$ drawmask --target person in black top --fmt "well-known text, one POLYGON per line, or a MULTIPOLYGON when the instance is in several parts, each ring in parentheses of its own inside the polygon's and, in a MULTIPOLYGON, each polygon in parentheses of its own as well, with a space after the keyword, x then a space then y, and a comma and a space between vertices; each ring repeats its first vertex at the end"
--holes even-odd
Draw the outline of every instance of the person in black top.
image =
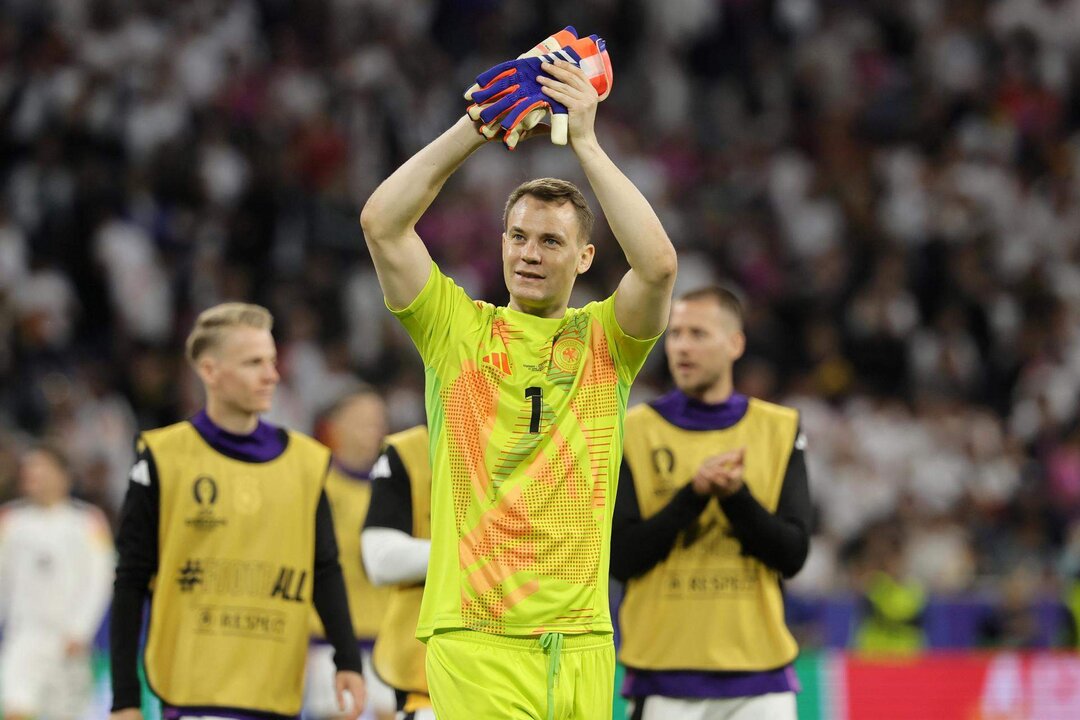
POLYGON ((337 696, 347 719, 356 720, 366 700, 360 655, 355 642, 330 511, 323 487, 330 460, 329 450, 309 437, 266 424, 258 416, 269 409, 278 378, 270 312, 258 306, 227 302, 201 313, 187 343, 187 356, 207 391, 206 407, 190 420, 140 434, 116 543, 119 553, 110 630, 113 695, 112 720, 141 720, 139 682, 136 669, 143 605, 149 593, 150 612, 145 662, 149 686, 163 701, 163 716, 294 717, 300 710, 311 603, 315 606, 335 652, 337 696))
POLYGON ((802 436, 796 411, 734 392, 732 368, 745 349, 741 306, 736 296, 724 288, 707 288, 684 295, 673 306, 664 347, 677 390, 632 410, 627 418, 624 457, 615 503, 610 574, 627 583, 619 620, 622 636, 620 658, 628 670, 622 694, 635 700, 635 719, 725 717, 739 711, 753 717, 795 718, 798 683, 791 666, 799 648, 785 625, 780 580, 799 572, 808 554, 811 510, 802 436))

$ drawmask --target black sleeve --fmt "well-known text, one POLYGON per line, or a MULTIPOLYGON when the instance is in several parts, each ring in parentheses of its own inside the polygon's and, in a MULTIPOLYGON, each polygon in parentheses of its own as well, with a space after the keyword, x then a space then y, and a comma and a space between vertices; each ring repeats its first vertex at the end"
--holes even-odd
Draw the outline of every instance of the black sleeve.
POLYGON ((351 621, 347 592, 338 556, 338 551, 329 501, 324 492, 320 496, 316 516, 316 543, 313 586, 313 603, 324 627, 327 639, 334 648, 334 662, 338 671, 348 670, 361 673, 361 659, 351 621))
POLYGON ((775 515, 766 510, 753 496, 745 485, 736 493, 721 501, 721 507, 731 524, 734 535, 739 540, 744 554, 755 557, 787 578, 793 577, 802 567, 808 554, 812 508, 810 502, 804 452, 797 444, 790 457, 775 515))
POLYGON ((149 584, 158 569, 159 488, 156 466, 149 449, 143 448, 138 451, 129 479, 128 488, 121 512, 116 545, 118 556, 114 585, 114 594, 110 620, 110 657, 113 698, 112 709, 138 708, 141 704, 141 690, 137 672, 138 653, 144 603, 149 593, 149 584))
POLYGON ((647 520, 642 520, 632 474, 624 459, 621 469, 613 517, 611 547, 611 575, 623 582, 647 572, 669 555, 680 531, 688 527, 698 518, 709 502, 710 497, 697 495, 689 484, 680 489, 666 506, 647 520))
POLYGON ((381 458, 377 461, 373 473, 372 492, 364 528, 381 527, 396 529, 412 535, 413 529, 411 489, 410 479, 398 452, 393 446, 387 445, 381 458))

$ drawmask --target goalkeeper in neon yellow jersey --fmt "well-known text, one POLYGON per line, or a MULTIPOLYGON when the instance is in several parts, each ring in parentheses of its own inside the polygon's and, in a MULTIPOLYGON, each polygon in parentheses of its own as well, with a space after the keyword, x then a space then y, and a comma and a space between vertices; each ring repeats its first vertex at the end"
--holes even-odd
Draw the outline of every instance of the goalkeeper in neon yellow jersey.
POLYGON ((452 173, 487 141, 467 115, 398 168, 368 199, 360 218, 387 304, 409 332, 424 361, 432 466, 432 541, 428 578, 416 635, 427 642, 427 678, 439 720, 507 717, 592 718, 611 717, 614 663, 607 589, 610 530, 622 441, 622 426, 630 385, 666 323, 676 269, 676 253, 649 203, 599 146, 594 129, 597 93, 581 69, 561 61, 547 66, 542 91, 568 108, 568 141, 631 267, 611 297, 579 308, 567 308, 576 277, 589 269, 596 249, 589 241, 594 216, 577 187, 558 179, 533 180, 513 190, 506 204, 501 249, 509 300, 506 307, 474 301, 435 265, 414 227, 452 173))

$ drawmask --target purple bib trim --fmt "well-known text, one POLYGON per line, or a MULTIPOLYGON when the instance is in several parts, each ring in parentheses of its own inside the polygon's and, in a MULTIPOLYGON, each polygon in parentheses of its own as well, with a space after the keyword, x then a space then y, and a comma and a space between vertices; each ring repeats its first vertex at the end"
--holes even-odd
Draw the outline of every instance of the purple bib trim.
POLYGON ((749 697, 782 692, 801 692, 801 687, 792 665, 774 670, 757 672, 646 671, 627 668, 622 693, 626 697, 643 697, 655 695, 670 697, 693 698, 722 698, 749 697))
POLYGON ((178 720, 182 718, 200 717, 205 716, 224 718, 228 718, 232 720, 268 720, 272 719, 291 720, 298 720, 299 716, 292 716, 253 712, 230 708, 210 707, 180 707, 168 706, 163 703, 161 707, 161 717, 165 720, 178 720))
POLYGON ((705 431, 726 429, 738 423, 746 414, 749 401, 747 396, 733 392, 726 401, 715 404, 705 403, 690 397, 678 389, 652 401, 648 404, 670 423, 680 428, 695 431, 705 431))
POLYGON ((340 462, 337 458, 334 458, 332 462, 334 467, 341 473, 351 479, 358 481, 370 481, 370 470, 357 470, 349 467, 340 462))
POLYGON ((275 459, 284 452, 288 441, 288 436, 283 430, 260 420, 252 433, 245 435, 234 434, 220 428, 209 418, 204 409, 189 420, 207 443, 220 453, 234 459, 246 462, 262 463, 275 459))

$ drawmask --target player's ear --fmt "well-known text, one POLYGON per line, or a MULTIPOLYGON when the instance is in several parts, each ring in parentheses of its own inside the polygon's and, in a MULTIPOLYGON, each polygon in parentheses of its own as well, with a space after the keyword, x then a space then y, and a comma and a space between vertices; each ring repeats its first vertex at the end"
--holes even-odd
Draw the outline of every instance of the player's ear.
POLYGON ((595 255, 595 247, 592 243, 587 243, 581 248, 577 265, 577 274, 582 274, 590 269, 595 255))
POLYGON ((746 348, 746 336, 742 331, 738 331, 729 336, 730 347, 732 360, 737 360, 743 356, 746 348))
POLYGON ((194 369, 204 386, 212 385, 217 375, 218 366, 212 352, 207 351, 201 354, 194 363, 194 369))

